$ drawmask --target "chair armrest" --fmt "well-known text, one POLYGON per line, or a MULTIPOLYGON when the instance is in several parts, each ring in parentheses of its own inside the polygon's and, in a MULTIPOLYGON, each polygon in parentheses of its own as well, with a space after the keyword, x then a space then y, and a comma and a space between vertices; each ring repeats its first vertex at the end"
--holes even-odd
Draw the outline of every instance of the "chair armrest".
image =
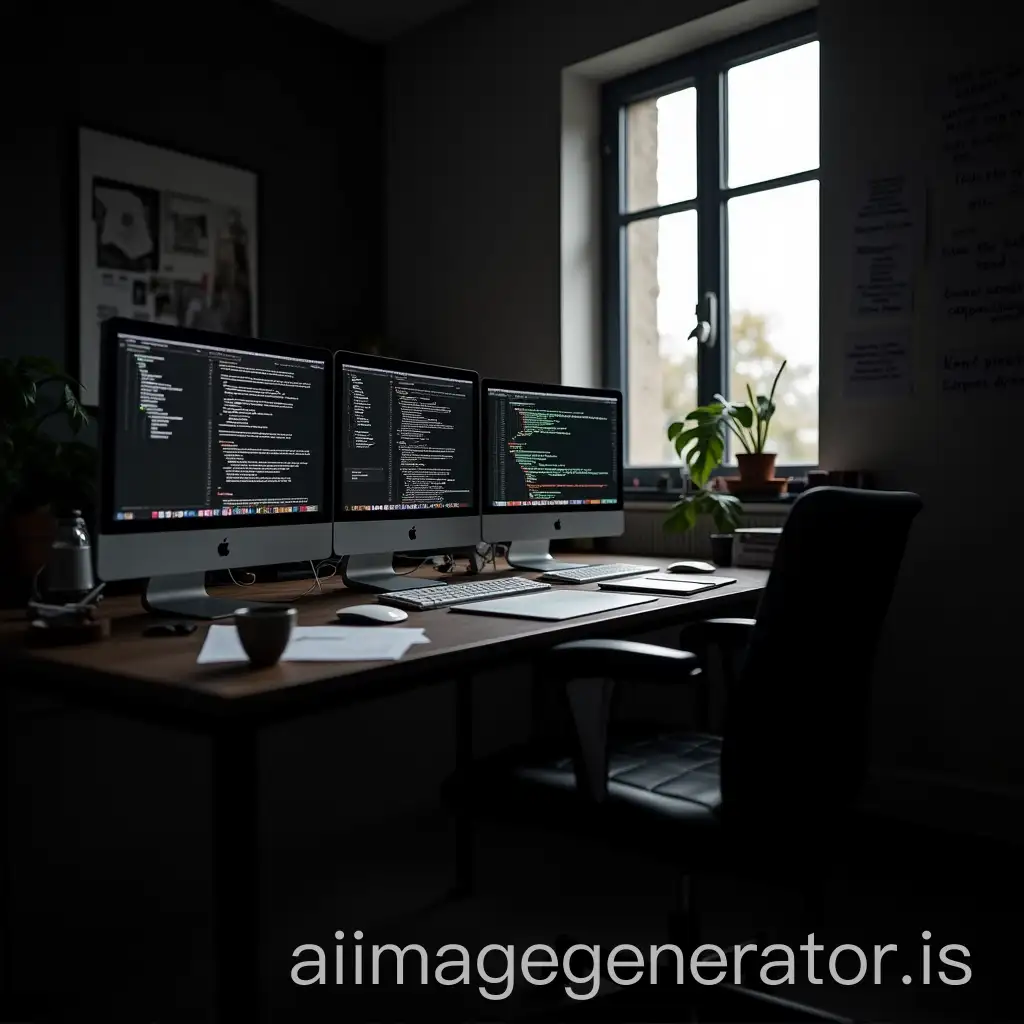
POLYGON ((680 644, 687 649, 694 648, 702 655, 710 646, 730 651, 744 648, 749 642, 756 620, 752 618, 716 618, 694 622, 682 628, 680 635, 680 644))
POLYGON ((632 676, 652 677, 663 673, 666 682, 673 682, 689 676, 699 665, 699 658, 692 652, 632 641, 607 639, 594 639, 567 642, 553 647, 542 657, 546 667, 553 670, 563 678, 592 678, 615 679, 632 676))
POLYGON ((698 657, 693 653, 634 641, 596 639, 566 642, 551 649, 540 659, 544 669, 563 684, 572 723, 573 741, 572 757, 578 793, 588 803, 601 804, 608 796, 608 731, 613 695, 618 680, 635 676, 646 680, 671 682, 700 676, 698 657))
MULTIPOLYGON (((702 665, 707 666, 711 660, 708 655, 713 650, 720 654, 720 666, 726 691, 730 690, 738 677, 740 665, 756 624, 755 618, 710 618, 690 624, 681 630, 679 642, 681 647, 694 651, 702 665)), ((705 729, 711 729, 711 702, 710 681, 706 680, 700 695, 701 703, 697 713, 705 729)))

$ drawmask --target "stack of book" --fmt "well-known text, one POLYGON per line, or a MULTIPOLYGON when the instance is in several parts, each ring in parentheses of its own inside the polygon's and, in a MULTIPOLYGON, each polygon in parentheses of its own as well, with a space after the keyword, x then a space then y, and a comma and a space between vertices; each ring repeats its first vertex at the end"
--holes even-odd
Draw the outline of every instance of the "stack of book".
POLYGON ((733 562, 737 567, 758 568, 771 568, 783 527, 750 527, 735 530, 734 541, 733 562))

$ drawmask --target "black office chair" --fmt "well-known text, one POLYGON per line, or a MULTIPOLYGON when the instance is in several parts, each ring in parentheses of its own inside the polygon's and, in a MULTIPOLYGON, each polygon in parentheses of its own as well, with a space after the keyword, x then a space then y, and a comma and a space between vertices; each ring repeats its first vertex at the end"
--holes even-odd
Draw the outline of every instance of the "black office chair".
POLYGON ((684 949, 696 943, 698 922, 689 875, 708 867, 731 874, 785 873, 816 888, 809 861, 824 869, 828 851, 851 822, 867 768, 871 676, 876 650, 913 521, 923 505, 915 494, 825 487, 807 491, 792 506, 755 619, 716 619, 683 630, 681 650, 617 640, 584 640, 555 646, 536 666, 542 680, 564 690, 567 728, 563 744, 530 745, 473 764, 455 786, 460 798, 479 812, 544 821, 668 859, 682 874, 681 899, 671 921, 673 937, 684 949), (721 651, 726 687, 723 734, 669 733, 616 741, 609 733, 617 682, 628 679, 708 686, 702 666, 712 647, 721 651))

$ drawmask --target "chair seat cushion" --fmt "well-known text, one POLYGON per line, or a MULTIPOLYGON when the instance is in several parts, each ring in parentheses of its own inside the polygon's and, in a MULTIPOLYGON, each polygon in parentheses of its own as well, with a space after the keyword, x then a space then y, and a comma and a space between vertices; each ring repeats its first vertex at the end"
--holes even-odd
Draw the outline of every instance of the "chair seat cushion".
POLYGON ((721 802, 720 775, 721 739, 692 732, 618 741, 610 750, 608 800, 596 814, 578 797, 572 763, 563 750, 555 752, 532 746, 516 748, 472 763, 448 792, 458 800, 470 800, 475 812, 507 815, 515 804, 515 815, 544 820, 554 819, 575 828, 583 817, 599 818, 603 831, 628 819, 634 824, 657 825, 716 826, 721 802))

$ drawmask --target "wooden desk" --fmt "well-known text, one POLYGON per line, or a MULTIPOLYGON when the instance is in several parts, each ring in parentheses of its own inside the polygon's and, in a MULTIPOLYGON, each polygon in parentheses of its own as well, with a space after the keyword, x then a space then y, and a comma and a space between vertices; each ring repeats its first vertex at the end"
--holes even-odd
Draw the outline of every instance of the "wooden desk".
MULTIPOLYGON (((457 684, 456 718, 457 764, 464 766, 472 757, 472 678, 476 673, 514 661, 525 662, 559 642, 590 637, 634 635, 708 616, 748 612, 768 578, 763 570, 729 569, 737 583, 688 598, 661 599, 609 613, 553 623, 429 611, 411 614, 405 625, 423 627, 431 643, 414 645, 401 661, 380 663, 285 663, 256 672, 245 666, 196 665, 206 630, 202 627, 189 637, 144 638, 142 631, 154 618, 143 613, 139 598, 114 598, 103 603, 102 612, 111 619, 111 639, 75 648, 31 649, 24 647, 25 613, 0 614, 0 675, 4 684, 59 696, 77 705, 199 732, 211 738, 213 753, 213 824, 215 981, 217 1020, 258 1021, 259 852, 257 810, 258 778, 257 739, 261 726, 423 685, 455 680, 457 684)), ((294 601, 302 625, 331 623, 338 607, 375 600, 372 595, 349 592, 338 579, 324 580, 323 593, 300 596, 309 586, 301 581, 217 590, 219 595, 237 597, 240 605, 257 600, 294 601)), ((456 873, 468 860, 469 837, 463 829, 456 849, 456 873)), ((638 558, 629 560, 661 569, 671 560, 638 558)), ((419 574, 437 579, 437 573, 427 568, 419 574)), ((609 561, 581 555, 579 561, 609 561)))

